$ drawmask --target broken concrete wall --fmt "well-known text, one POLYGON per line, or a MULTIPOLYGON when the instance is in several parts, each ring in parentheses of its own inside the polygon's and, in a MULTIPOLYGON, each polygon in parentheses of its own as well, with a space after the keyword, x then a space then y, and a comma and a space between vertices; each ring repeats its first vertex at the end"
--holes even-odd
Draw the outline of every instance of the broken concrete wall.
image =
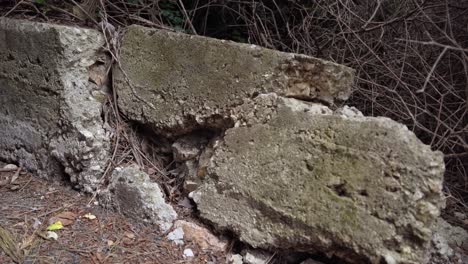
MULTIPOLYGON (((339 256, 355 263, 422 263, 430 240, 432 223, 438 217, 442 201, 441 192, 443 169, 442 156, 423 144, 403 126, 385 118, 368 118, 348 106, 335 111, 328 107, 349 97, 354 71, 347 67, 307 56, 279 52, 255 46, 132 26, 124 34, 119 63, 113 67, 119 106, 129 120, 143 125, 173 144, 174 161, 186 167, 186 185, 198 206, 201 216, 222 231, 228 230, 253 247, 311 252, 317 251, 339 256)), ((97 31, 45 24, 0 19, 0 159, 14 160, 45 177, 66 172, 74 184, 87 191, 93 191, 97 186, 109 156, 109 141, 101 116, 101 103, 94 92, 100 88, 91 82, 90 70, 99 58, 103 38, 97 31)), ((164 201, 161 191, 137 168, 115 170, 109 188, 100 194, 123 212, 156 223, 163 231, 168 229, 177 215, 164 201)))
POLYGON ((115 87, 119 94, 119 104, 124 113, 132 120, 145 125, 160 135, 174 139, 175 160, 187 167, 186 181, 190 180, 189 191, 196 189, 191 195, 198 206, 201 216, 220 230, 233 232, 243 241, 254 247, 311 252, 317 251, 339 256, 354 263, 422 263, 431 238, 431 225, 439 215, 442 204, 441 186, 444 168, 442 155, 423 144, 404 126, 386 118, 367 118, 357 111, 347 107, 334 111, 324 105, 348 98, 353 77, 353 70, 341 65, 295 54, 282 53, 253 46, 132 26, 123 37, 120 67, 115 68, 115 87), (187 142, 199 128, 220 128, 219 138, 213 138, 204 150, 197 150, 197 139, 187 142), (190 156, 189 161, 180 157, 190 156))
POLYGON ((26 169, 36 172, 43 177, 52 177, 66 173, 74 184, 88 191, 94 189, 108 159, 109 143, 101 116, 102 103, 92 96, 92 90, 98 88, 89 81, 88 68, 98 60, 104 40, 100 33, 94 30, 8 19, 1 18, 0 24, 0 159, 19 162, 26 169))

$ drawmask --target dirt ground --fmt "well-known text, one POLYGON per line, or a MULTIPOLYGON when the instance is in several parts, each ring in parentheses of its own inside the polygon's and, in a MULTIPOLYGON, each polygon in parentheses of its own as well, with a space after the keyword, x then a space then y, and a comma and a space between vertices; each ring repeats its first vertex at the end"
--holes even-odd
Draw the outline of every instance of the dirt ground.
POLYGON ((115 212, 104 209, 92 201, 91 197, 82 194, 68 187, 62 182, 51 182, 39 179, 30 174, 16 171, 3 172, 0 175, 0 263, 164 263, 225 263, 225 254, 216 254, 199 250, 196 245, 187 242, 182 246, 176 246, 153 226, 143 224, 124 217, 115 212), (54 231, 58 236, 57 240, 51 239, 46 239, 48 226, 58 220, 63 221, 64 228, 54 231), (183 250, 187 248, 193 249, 195 257, 191 258, 184 258, 183 250), (12 184, 12 178, 16 178, 12 184))

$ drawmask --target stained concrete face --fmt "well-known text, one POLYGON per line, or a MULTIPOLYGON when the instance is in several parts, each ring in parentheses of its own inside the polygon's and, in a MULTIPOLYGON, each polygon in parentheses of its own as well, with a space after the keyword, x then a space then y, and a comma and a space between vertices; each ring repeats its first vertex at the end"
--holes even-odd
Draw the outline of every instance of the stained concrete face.
POLYGON ((92 96, 93 84, 89 82, 88 67, 95 63, 99 55, 99 51, 104 42, 99 32, 92 30, 1 18, 0 24, 0 159, 19 162, 22 166, 44 177, 52 177, 66 173, 74 184, 88 191, 94 189, 107 161, 109 147, 108 138, 105 134, 101 117, 101 103, 92 96))
POLYGON ((434 219, 438 217, 442 199, 441 187, 444 165, 441 153, 431 151, 429 147, 423 144, 404 126, 386 118, 363 117, 349 109, 335 113, 313 105, 308 108, 300 101, 270 95, 260 99, 255 110, 250 109, 263 116, 266 110, 271 117, 267 121, 228 129, 223 139, 218 145, 207 169, 206 177, 201 186, 193 195, 203 218, 208 220, 220 229, 233 231, 243 241, 254 247, 312 252, 317 251, 337 255, 356 263, 422 263, 426 249, 431 238, 431 226, 434 219))
POLYGON ((121 52, 121 67, 115 67, 114 72, 115 87, 119 94, 119 105, 129 118, 152 126, 156 130, 163 131, 167 135, 169 131, 175 135, 183 134, 197 127, 225 128, 231 125, 230 110, 247 99, 263 93, 274 92, 280 95, 308 100, 319 100, 329 102, 348 99, 355 71, 347 67, 323 60, 296 54, 284 53, 250 45, 218 40, 202 37, 156 30, 137 26, 130 26, 123 37, 121 52))

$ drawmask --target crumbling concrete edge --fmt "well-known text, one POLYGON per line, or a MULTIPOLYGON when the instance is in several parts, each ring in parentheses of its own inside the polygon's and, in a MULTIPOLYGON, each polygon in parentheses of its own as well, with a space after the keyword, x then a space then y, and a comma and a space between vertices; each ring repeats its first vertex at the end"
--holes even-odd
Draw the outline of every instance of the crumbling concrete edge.
POLYGON ((89 81, 88 67, 94 64, 102 54, 102 48, 105 42, 103 35, 99 32, 94 30, 78 28, 63 27, 58 32, 61 43, 64 48, 63 55, 70 60, 65 62, 59 70, 62 78, 65 91, 64 105, 62 115, 65 120, 72 120, 67 124, 63 124, 63 133, 52 140, 50 145, 52 155, 64 165, 65 171, 70 177, 71 182, 77 184, 87 192, 92 192, 98 187, 100 179, 103 175, 106 165, 110 158, 110 135, 105 129, 105 125, 101 116, 103 104, 92 96, 91 92, 94 87, 89 81))

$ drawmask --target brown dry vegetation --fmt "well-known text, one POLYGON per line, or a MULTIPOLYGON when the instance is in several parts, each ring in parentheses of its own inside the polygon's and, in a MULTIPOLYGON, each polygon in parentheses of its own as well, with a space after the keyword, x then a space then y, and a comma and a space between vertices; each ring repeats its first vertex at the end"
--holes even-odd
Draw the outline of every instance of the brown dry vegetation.
POLYGON ((447 168, 446 179, 446 193, 460 206, 464 207, 468 199, 468 15, 468 0, 317 0, 313 1, 273 0, 230 1, 224 0, 71 0, 67 1, 47 0, 3 0, 0 4, 0 14, 9 17, 24 17, 44 21, 76 24, 97 27, 102 20, 117 27, 135 24, 256 44, 273 49, 307 54, 345 64, 358 70, 354 94, 349 103, 370 116, 386 116, 406 124, 423 142, 444 153, 447 168))
MULTIPOLYGON (((178 246, 165 238, 166 234, 158 231, 154 226, 130 220, 118 213, 107 210, 95 205, 90 198, 81 194, 60 182, 52 182, 39 179, 28 173, 19 171, 0 171, 0 263, 85 263, 96 264, 119 263, 155 263, 159 264, 178 263, 206 263, 210 261, 217 263, 225 263, 225 254, 221 252, 212 252, 200 249, 195 242, 186 241, 186 246, 178 246), (60 219, 65 227, 57 232, 58 240, 46 239, 46 227, 53 222, 60 219), (192 249, 195 253, 195 258, 183 258, 183 250, 187 247, 192 249), (84 216, 89 213, 95 215, 97 219, 89 219, 84 216)), ((177 207, 179 216, 186 218, 188 214, 185 208, 177 207)))

